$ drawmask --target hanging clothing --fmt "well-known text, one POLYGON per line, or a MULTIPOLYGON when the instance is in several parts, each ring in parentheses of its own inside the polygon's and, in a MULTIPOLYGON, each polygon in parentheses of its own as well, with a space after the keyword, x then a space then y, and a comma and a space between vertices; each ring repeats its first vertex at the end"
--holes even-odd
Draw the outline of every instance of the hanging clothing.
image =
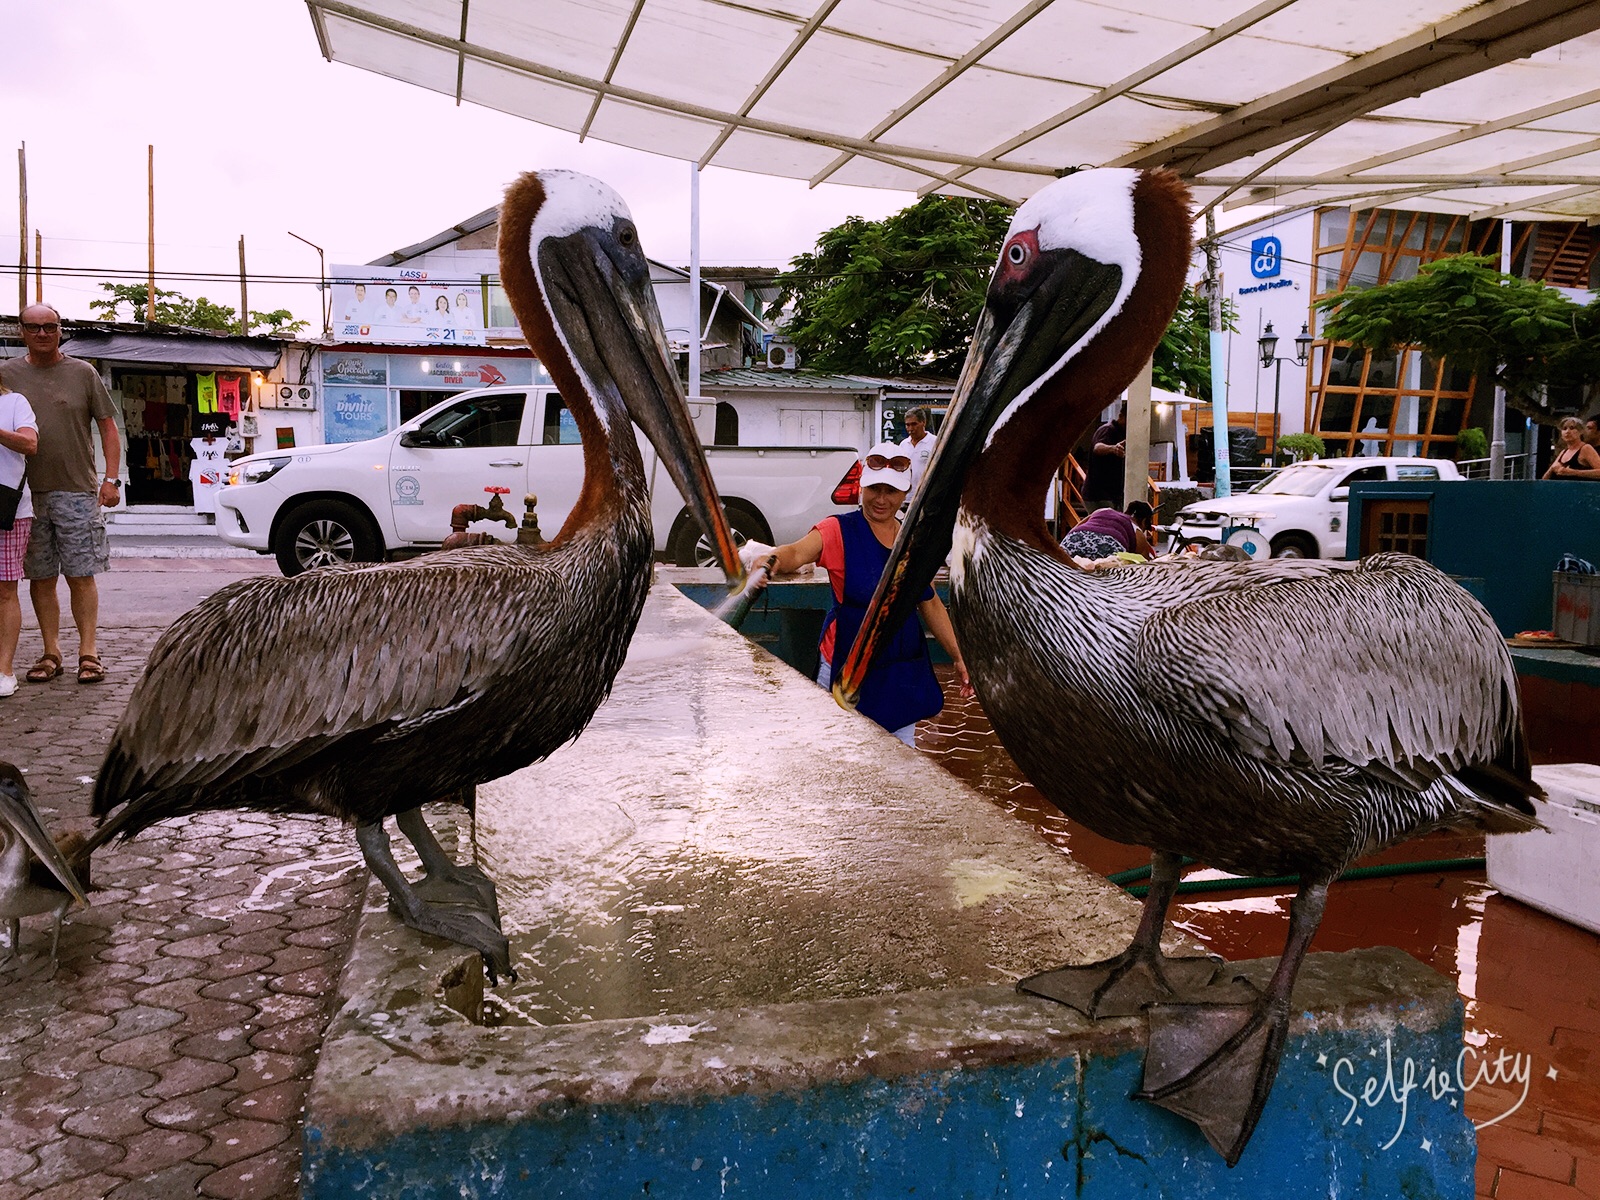
POLYGON ((215 373, 200 373, 196 375, 197 387, 197 407, 202 414, 216 413, 217 389, 217 377, 215 373))
POLYGON ((222 485, 226 464, 224 453, 227 444, 223 439, 213 436, 192 439, 189 443, 193 456, 189 469, 189 477, 194 490, 194 503, 197 514, 214 514, 216 509, 215 496, 222 485))

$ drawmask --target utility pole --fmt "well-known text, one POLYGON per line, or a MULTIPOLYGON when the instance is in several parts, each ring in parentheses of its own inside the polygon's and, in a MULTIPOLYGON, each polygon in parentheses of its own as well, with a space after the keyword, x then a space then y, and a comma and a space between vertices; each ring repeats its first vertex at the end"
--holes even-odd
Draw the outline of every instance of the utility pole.
POLYGON ((35 230, 34 265, 35 289, 35 303, 43 303, 42 282, 42 236, 39 230, 35 230))
POLYGON ((1220 259, 1216 233, 1214 208, 1206 211, 1206 236, 1203 244, 1207 265, 1206 284, 1209 312, 1209 343, 1215 470, 1214 496, 1220 498, 1231 496, 1231 476, 1224 332, 1223 328, 1220 259))
POLYGON ((241 290, 240 325, 241 335, 248 335, 250 326, 248 305, 245 239, 242 233, 238 242, 240 286, 241 290))
POLYGON ((156 317, 155 248, 154 151, 152 143, 147 148, 148 210, 148 268, 146 321, 153 324, 156 317))
POLYGON ((701 306, 700 219, 700 168, 698 162, 691 161, 689 165, 690 175, 690 289, 691 295, 689 304, 690 322, 688 349, 688 377, 687 398, 697 402, 701 397, 701 306))
POLYGON ((23 309, 27 307, 27 282, 28 258, 27 235, 28 226, 25 142, 18 149, 19 177, 19 263, 18 284, 19 288, 18 311, 19 320, 23 309))
MULTIPOLYGON (((1489 479, 1497 481, 1505 479, 1505 434, 1506 394, 1504 386, 1497 384, 1494 390, 1490 450, 1489 479)), ((1511 257, 1511 220, 1503 220, 1501 229, 1500 270, 1502 274, 1509 274, 1511 257)))

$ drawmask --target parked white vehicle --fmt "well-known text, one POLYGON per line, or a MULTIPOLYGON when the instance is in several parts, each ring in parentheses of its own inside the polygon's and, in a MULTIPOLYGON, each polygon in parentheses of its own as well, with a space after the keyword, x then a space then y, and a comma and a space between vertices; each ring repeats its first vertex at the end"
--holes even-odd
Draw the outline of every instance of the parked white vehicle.
MULTIPOLYGON (((451 510, 459 504, 488 504, 487 488, 507 488, 506 507, 520 519, 525 493, 537 494, 539 524, 548 538, 560 528, 576 500, 583 477, 583 453, 575 421, 552 387, 495 387, 463 392, 381 437, 362 442, 281 450, 236 460, 217 499, 217 530, 225 542, 275 555, 285 575, 335 563, 379 561, 393 553, 436 548, 450 533, 451 510)), ((854 505, 853 472, 859 454, 852 448, 774 447, 707 447, 707 457, 737 541, 753 538, 773 545, 795 540, 820 519, 854 505)), ((702 534, 666 473, 657 471, 654 450, 641 435, 641 453, 652 484, 652 511, 657 550, 681 566, 713 561, 702 534)), ((471 527, 510 542, 516 534, 502 524, 483 522, 471 527)))
POLYGON ((1355 482, 1416 479, 1459 480, 1463 478, 1454 461, 1408 457, 1318 459, 1283 467, 1245 492, 1230 497, 1196 502, 1181 509, 1172 525, 1163 528, 1178 540, 1226 541, 1242 547, 1255 558, 1292 557, 1343 559, 1346 551, 1349 486, 1355 482))

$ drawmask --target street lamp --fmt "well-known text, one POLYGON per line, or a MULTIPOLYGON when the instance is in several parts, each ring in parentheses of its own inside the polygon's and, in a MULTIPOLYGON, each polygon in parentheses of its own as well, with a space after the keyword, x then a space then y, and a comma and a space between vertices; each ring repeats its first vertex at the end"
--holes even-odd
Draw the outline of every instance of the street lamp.
POLYGON ((1279 418, 1281 383, 1281 363, 1290 360, 1302 368, 1307 363, 1313 339, 1309 332, 1307 323, 1303 323, 1301 333, 1294 338, 1295 355, 1292 360, 1276 357, 1278 339, 1269 320, 1258 342, 1262 368, 1275 367, 1272 464, 1278 466, 1279 418))
POLYGON ((324 249, 311 241, 291 231, 286 231, 288 235, 316 250, 319 256, 319 291, 323 320, 323 340, 327 340, 330 334, 331 314, 331 299, 328 289, 324 249))

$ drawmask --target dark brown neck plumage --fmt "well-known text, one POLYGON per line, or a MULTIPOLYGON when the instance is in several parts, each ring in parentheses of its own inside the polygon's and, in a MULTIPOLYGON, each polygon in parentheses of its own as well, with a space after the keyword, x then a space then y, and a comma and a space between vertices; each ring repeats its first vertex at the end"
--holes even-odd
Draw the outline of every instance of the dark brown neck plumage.
POLYGON ((969 473, 961 504, 998 532, 1061 560, 1068 558, 1044 524, 1045 498, 1057 470, 1100 413, 1130 385, 1158 345, 1179 302, 1188 268, 1191 243, 1188 192, 1178 177, 1164 170, 1144 173, 1134 187, 1135 230, 1143 257, 1138 278, 1119 313, 998 430, 969 473))

